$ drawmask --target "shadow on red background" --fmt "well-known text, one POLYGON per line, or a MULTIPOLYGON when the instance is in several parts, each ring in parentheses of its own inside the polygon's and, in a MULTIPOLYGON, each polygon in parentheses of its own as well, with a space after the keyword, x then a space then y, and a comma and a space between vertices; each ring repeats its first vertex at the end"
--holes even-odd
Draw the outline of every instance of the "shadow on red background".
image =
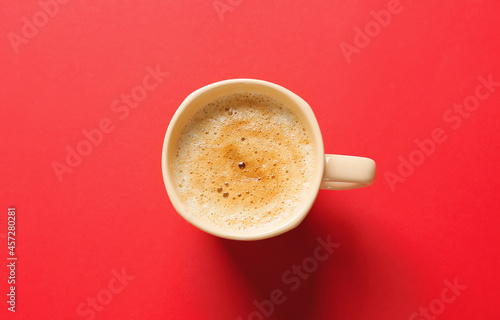
MULTIPOLYGON (((220 242, 232 259, 254 292, 254 301, 248 301, 249 309, 239 316, 243 319, 259 319, 258 313, 264 317, 268 316, 272 319, 306 319, 317 313, 317 309, 326 303, 331 308, 338 303, 331 301, 325 301, 326 293, 340 290, 336 285, 343 278, 348 277, 353 285, 359 284, 366 281, 366 275, 361 264, 360 251, 352 245, 355 241, 355 234, 348 224, 337 221, 334 226, 321 225, 321 221, 307 217, 303 223, 293 230, 280 236, 265 240, 250 242, 245 242, 221 239, 220 242), (279 303, 272 303, 271 293, 277 290, 281 291, 284 298, 274 299, 279 303), (319 252, 323 261, 319 261, 315 258, 315 251, 319 252), (328 249, 324 248, 326 242, 332 244, 328 249)), ((330 214, 326 212, 319 213, 313 210, 309 215, 324 214, 330 214)), ((334 295, 342 299, 342 291, 334 295)), ((358 296, 359 301, 363 300, 363 296, 358 296)), ((335 314, 335 310, 331 310, 330 315, 335 314)))

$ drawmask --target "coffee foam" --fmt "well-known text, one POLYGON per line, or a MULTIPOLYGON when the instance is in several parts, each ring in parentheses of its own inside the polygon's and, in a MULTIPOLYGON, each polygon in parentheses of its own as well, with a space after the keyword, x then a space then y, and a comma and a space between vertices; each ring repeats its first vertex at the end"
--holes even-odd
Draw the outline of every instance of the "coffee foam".
POLYGON ((311 184, 313 165, 313 154, 310 130, 291 112, 281 103, 270 97, 255 93, 238 93, 219 98, 211 102, 196 112, 183 129, 178 140, 173 168, 176 184, 182 201, 188 204, 199 218, 228 230, 244 230, 257 229, 287 220, 295 213, 299 204, 306 196, 311 184))

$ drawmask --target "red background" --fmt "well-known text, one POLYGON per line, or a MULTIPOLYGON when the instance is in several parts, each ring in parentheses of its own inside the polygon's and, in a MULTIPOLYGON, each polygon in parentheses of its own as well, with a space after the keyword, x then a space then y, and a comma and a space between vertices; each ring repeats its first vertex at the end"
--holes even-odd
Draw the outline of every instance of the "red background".
POLYGON ((3 2, 0 12, 1 199, 0 248, 0 314, 2 319, 241 319, 262 318, 253 302, 267 300, 274 289, 283 291, 287 301, 273 307, 269 319, 426 319, 418 311, 430 307, 437 319, 498 319, 499 277, 499 119, 500 86, 492 87, 489 97, 459 122, 444 119, 480 86, 479 76, 500 82, 500 3, 496 1, 401 1, 398 13, 378 31, 371 11, 380 12, 392 1, 308 1, 220 0, 232 8, 219 16, 212 1, 111 1, 92 4, 77 0, 49 8, 53 16, 45 21, 39 1, 3 2), (214 81, 239 77, 263 79, 283 85, 303 97, 314 110, 323 133, 326 152, 367 156, 377 161, 378 176, 370 188, 347 191, 321 191, 310 214, 297 229, 276 238, 255 242, 239 242, 219 239, 194 228, 174 211, 163 185, 160 159, 164 134, 175 109, 190 92, 214 81), (74 149, 86 139, 81 130, 94 130, 104 118, 110 119, 114 128, 60 182, 51 164, 65 164, 68 146, 74 149), (313 255, 319 236, 341 245, 293 292, 281 276, 313 255), (150 67, 169 73, 127 117, 112 110, 112 102, 141 84, 150 67), (7 207, 17 207, 16 231, 16 313, 7 312, 7 207), (357 27, 363 30, 367 24, 372 27, 369 43, 346 58, 340 43, 353 45, 357 27), (428 148, 424 159, 415 140, 428 141, 436 127, 442 129, 447 140, 428 148), (23 26, 38 16, 38 32, 21 42, 11 40, 23 36, 23 26), (401 161, 411 159, 416 165, 412 172, 398 173, 401 161), (87 305, 88 298, 107 302, 98 312, 87 305), (460 283, 459 296, 446 289, 445 281, 460 283), (127 273, 126 285, 116 280, 113 270, 127 273), (118 292, 109 296, 108 283, 118 292))

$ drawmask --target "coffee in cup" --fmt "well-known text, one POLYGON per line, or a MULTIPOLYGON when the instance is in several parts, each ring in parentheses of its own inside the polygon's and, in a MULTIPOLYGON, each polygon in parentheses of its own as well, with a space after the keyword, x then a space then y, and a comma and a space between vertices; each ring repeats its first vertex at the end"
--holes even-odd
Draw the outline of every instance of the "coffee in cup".
POLYGON ((311 187, 313 172, 311 164, 314 158, 310 129, 283 103, 266 95, 254 92, 240 92, 220 97, 208 103, 201 108, 189 119, 178 138, 173 168, 176 184, 181 200, 189 205, 198 218, 207 222, 232 231, 243 230, 258 230, 273 224, 279 224, 290 219, 296 209, 311 187))

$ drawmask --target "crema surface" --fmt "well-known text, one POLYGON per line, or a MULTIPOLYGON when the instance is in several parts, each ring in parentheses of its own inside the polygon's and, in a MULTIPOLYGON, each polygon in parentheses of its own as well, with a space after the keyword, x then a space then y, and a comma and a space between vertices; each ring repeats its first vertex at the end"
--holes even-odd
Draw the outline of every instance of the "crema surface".
POLYGON ((313 159, 312 144, 308 128, 281 103, 269 97, 255 93, 238 93, 220 98, 209 103, 198 111, 188 122, 182 132, 178 141, 173 166, 176 184, 182 200, 195 210, 191 210, 203 220, 229 230, 256 229, 288 219, 295 213, 297 207, 309 190, 312 177, 313 159))

